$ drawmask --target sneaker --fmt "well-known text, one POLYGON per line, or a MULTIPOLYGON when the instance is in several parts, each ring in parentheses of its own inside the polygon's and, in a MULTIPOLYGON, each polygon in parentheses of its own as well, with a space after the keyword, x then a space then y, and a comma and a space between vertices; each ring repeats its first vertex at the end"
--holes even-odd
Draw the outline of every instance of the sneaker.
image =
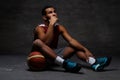
POLYGON ((73 62, 69 60, 65 60, 63 64, 63 69, 64 67, 66 71, 71 72, 75 72, 73 73, 78 72, 80 72, 78 71, 82 68, 81 67, 78 63, 73 62))
POLYGON ((100 57, 102 58, 97 58, 95 63, 92 65, 92 69, 96 71, 101 71, 102 70, 109 65, 111 61, 111 57, 100 57))
POLYGON ((98 63, 104 66, 105 67, 107 67, 110 63, 112 58, 110 57, 100 57, 102 58, 98 58, 96 59, 96 63, 98 63))
POLYGON ((95 71, 101 71, 103 68, 99 65, 101 64, 97 64, 95 63, 90 67, 95 71))

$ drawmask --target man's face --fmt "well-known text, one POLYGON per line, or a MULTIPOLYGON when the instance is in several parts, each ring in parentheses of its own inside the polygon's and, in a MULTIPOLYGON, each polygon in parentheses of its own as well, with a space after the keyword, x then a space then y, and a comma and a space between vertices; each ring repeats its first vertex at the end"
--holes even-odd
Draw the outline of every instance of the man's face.
POLYGON ((57 14, 54 8, 48 8, 44 11, 46 11, 46 16, 45 14, 46 20, 52 19, 50 18, 52 17, 56 17, 57 19, 57 14))

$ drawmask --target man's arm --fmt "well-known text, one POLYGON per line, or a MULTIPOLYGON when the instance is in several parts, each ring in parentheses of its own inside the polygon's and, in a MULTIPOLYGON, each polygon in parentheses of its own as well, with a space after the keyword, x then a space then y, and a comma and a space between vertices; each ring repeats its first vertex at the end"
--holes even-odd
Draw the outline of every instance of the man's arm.
POLYGON ((53 30, 52 26, 48 27, 48 29, 46 33, 45 33, 43 28, 39 26, 37 28, 36 26, 35 32, 37 35, 39 40, 40 38, 45 44, 49 44, 52 40, 53 34, 53 30))
POLYGON ((71 36, 66 29, 62 26, 61 25, 60 29, 63 37, 70 45, 71 46, 76 49, 79 50, 86 52, 84 53, 87 54, 91 55, 92 53, 85 47, 79 42, 73 38, 71 36))
POLYGON ((54 25, 58 19, 59 18, 57 18, 53 16, 49 19, 49 21, 48 28, 46 33, 44 33, 44 31, 41 27, 37 27, 36 29, 37 35, 38 33, 38 38, 42 40, 44 42, 46 42, 44 43, 49 45, 51 42, 53 38, 54 32, 53 34, 54 30, 54 25))

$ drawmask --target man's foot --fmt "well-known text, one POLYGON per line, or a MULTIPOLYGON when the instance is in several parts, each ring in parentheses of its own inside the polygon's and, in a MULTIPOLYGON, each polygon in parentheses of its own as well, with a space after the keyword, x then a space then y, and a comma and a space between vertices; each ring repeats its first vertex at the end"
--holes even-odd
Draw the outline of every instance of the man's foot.
POLYGON ((100 57, 102 58, 97 58, 95 63, 91 66, 94 71, 101 71, 102 70, 109 65, 111 61, 111 57, 100 57))
POLYGON ((78 72, 79 72, 81 68, 81 66, 77 63, 73 62, 69 60, 65 60, 63 64, 63 69, 64 67, 66 71, 71 72, 75 72, 73 73, 78 72))

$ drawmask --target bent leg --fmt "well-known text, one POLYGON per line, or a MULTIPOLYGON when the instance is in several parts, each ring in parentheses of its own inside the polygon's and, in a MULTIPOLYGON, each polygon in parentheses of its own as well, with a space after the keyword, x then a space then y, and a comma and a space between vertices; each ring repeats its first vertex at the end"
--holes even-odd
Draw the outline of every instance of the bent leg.
POLYGON ((86 54, 82 51, 78 51, 73 48, 69 46, 67 47, 66 47, 63 53, 63 58, 69 58, 73 55, 75 54, 79 57, 78 58, 85 60, 87 60, 87 58, 86 54))
POLYGON ((49 56, 52 60, 53 58, 53 62, 54 60, 56 64, 64 66, 62 67, 65 68, 66 71, 73 72, 78 72, 81 68, 77 63, 69 61, 67 61, 60 57, 56 55, 56 53, 49 47, 40 40, 38 39, 34 41, 33 44, 33 50, 32 51, 36 49, 37 48, 42 50, 43 54, 49 56))
POLYGON ((94 70, 96 71, 100 71, 104 69, 104 67, 106 67, 110 64, 111 60, 111 58, 107 57, 96 58, 90 53, 85 54, 85 52, 83 51, 79 51, 69 46, 70 47, 66 47, 63 54, 63 58, 68 58, 72 56, 74 54, 76 54, 78 58, 82 59, 83 60, 91 65, 90 67, 94 70))
POLYGON ((63 52, 63 57, 64 59, 69 58, 73 55, 74 55, 75 50, 71 47, 69 47, 69 46, 65 48, 63 52))
POLYGON ((88 60, 87 54, 86 56, 85 53, 82 51, 77 51, 76 54, 78 58, 83 60, 86 61, 88 60))
POLYGON ((33 43, 32 51, 36 50, 40 50, 44 53, 42 54, 45 55, 49 57, 54 60, 55 60, 57 56, 55 52, 49 47, 39 39, 36 39, 33 43))
POLYGON ((89 58, 89 57, 93 57, 94 56, 90 53, 91 54, 85 54, 85 52, 83 51, 79 51, 69 46, 67 47, 66 47, 63 53, 63 58, 69 58, 73 55, 76 54, 78 58, 87 62, 88 62, 89 58))

